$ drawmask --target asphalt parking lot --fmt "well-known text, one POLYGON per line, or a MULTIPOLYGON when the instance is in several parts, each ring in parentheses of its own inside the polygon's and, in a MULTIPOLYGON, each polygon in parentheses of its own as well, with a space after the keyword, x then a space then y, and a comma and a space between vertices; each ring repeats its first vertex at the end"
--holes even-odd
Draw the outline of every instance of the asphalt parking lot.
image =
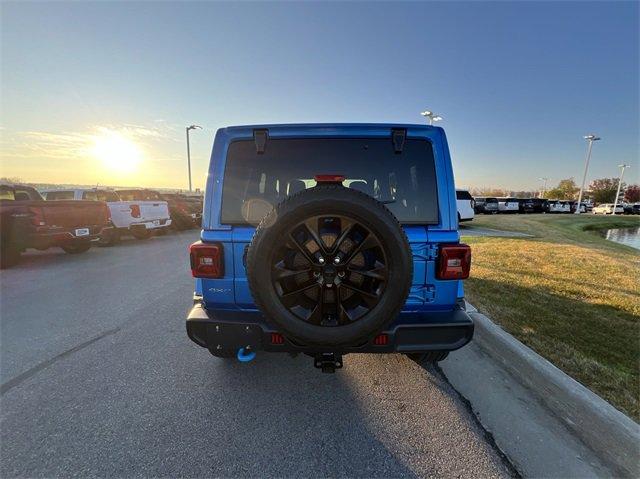
POLYGON ((346 355, 344 369, 330 376, 313 369, 310 357, 261 354, 249 364, 216 359, 187 339, 183 320, 190 303, 192 284, 188 268, 187 245, 198 237, 194 231, 140 241, 130 240, 110 249, 97 248, 76 257, 55 250, 25 255, 20 266, 1 272, 1 477, 117 476, 250 477, 502 477, 514 475, 466 405, 438 371, 426 369, 399 355, 346 355))

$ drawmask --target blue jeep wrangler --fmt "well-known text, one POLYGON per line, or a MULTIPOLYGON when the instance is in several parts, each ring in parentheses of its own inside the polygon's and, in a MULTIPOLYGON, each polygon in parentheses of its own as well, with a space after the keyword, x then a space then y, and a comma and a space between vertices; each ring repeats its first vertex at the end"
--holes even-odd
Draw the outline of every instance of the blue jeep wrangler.
POLYGON ((442 128, 418 125, 357 124, 294 124, 290 125, 238 126, 220 129, 215 137, 207 182, 201 240, 190 246, 191 270, 196 279, 194 303, 186 322, 189 338, 218 357, 250 361, 258 350, 312 355, 315 366, 329 373, 342 366, 342 355, 349 353, 404 353, 419 361, 439 361, 471 340, 474 324, 464 309, 462 280, 469 276, 471 248, 459 242, 454 179, 446 137, 442 128))

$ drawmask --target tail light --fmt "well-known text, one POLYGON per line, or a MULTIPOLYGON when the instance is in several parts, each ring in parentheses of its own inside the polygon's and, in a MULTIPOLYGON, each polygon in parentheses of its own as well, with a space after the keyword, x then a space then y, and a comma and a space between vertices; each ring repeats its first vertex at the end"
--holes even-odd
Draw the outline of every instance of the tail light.
POLYGON ((222 278, 224 274, 223 247, 221 243, 203 243, 199 241, 190 245, 190 261, 193 278, 222 278))
POLYGON ((29 207, 29 211, 31 215, 31 223, 36 226, 44 226, 46 223, 44 219, 44 216, 42 208, 36 207, 29 207))
POLYGON ((455 245, 447 245, 441 246, 439 251, 437 272, 436 277, 443 280, 456 280, 465 279, 469 277, 471 262, 471 250, 469 246, 465 244, 459 244, 455 245))
POLYGON ((132 217, 136 218, 140 218, 141 216, 140 206, 136 204, 132 205, 130 205, 130 208, 132 217))
POLYGON ((284 336, 279 333, 271 333, 271 344, 276 345, 280 345, 284 344, 284 336))
POLYGON ((102 207, 103 217, 105 221, 107 224, 111 222, 111 219, 110 210, 107 204, 103 202, 102 207))

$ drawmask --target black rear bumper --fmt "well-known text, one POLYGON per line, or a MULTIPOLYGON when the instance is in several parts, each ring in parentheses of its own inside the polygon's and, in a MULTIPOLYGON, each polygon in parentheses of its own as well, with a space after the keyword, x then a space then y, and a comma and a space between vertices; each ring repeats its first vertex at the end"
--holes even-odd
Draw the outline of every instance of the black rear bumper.
POLYGON ((399 320, 393 323, 389 329, 361 344, 345 347, 322 348, 300 344, 280 334, 278 330, 271 327, 260 313, 231 310, 208 311, 201 302, 196 302, 189 313, 186 322, 187 334, 192 341, 201 346, 220 353, 232 353, 242 348, 275 352, 300 352, 311 353, 330 352, 343 354, 350 353, 383 353, 402 352, 451 351, 462 347, 472 339, 474 328, 473 321, 460 304, 453 311, 420 313, 402 313, 399 320))

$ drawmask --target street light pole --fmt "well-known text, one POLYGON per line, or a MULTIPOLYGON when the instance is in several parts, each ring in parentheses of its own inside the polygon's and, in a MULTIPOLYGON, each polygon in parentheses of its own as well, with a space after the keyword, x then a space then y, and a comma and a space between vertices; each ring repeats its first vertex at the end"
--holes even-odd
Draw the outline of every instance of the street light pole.
POLYGON ((542 177, 537 179, 544 182, 543 185, 543 187, 539 195, 539 198, 543 198, 546 193, 547 186, 547 182, 549 179, 550 178, 542 177))
POLYGON ((616 215, 616 209, 621 188, 622 181, 625 169, 630 167, 630 165, 622 164, 617 166, 621 169, 621 170, 618 187, 617 190, 613 208, 612 215, 616 215))
POLYGON ((421 112, 421 115, 426 118, 429 118, 429 125, 432 126, 434 121, 435 122, 440 121, 444 118, 428 110, 424 110, 426 111, 421 112))
POLYGON ((580 190, 576 209, 575 214, 580 214, 580 206, 583 194, 591 154, 593 142, 602 139, 592 134, 584 136, 584 139, 588 140, 588 149, 586 159, 584 172, 581 186, 580 190))
POLYGON ((186 128, 187 153, 188 165, 189 190, 190 193, 192 190, 192 180, 191 171, 190 150, 190 136, 189 134, 190 130, 198 129, 202 129, 203 128, 197 125, 191 125, 187 127, 186 128))

